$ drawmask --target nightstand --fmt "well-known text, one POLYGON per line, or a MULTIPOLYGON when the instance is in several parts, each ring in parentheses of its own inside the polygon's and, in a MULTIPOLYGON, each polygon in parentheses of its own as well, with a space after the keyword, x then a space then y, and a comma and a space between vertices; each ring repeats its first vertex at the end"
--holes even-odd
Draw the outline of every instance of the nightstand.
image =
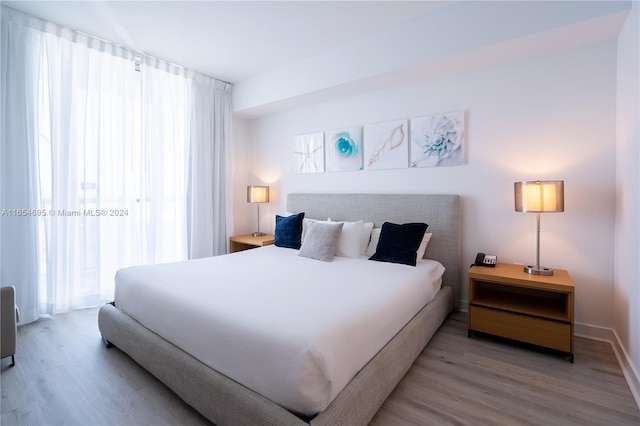
POLYGON ((249 234, 245 235, 234 236, 230 237, 230 253, 232 253, 249 249, 270 245, 274 243, 274 235, 255 236, 249 234))
POLYGON ((481 332, 556 350, 568 355, 572 364, 574 360, 574 285, 567 271, 554 269, 554 274, 550 276, 531 275, 523 271, 522 265, 499 263, 493 268, 489 267, 472 266, 468 273, 468 334, 470 338, 473 331, 481 332))

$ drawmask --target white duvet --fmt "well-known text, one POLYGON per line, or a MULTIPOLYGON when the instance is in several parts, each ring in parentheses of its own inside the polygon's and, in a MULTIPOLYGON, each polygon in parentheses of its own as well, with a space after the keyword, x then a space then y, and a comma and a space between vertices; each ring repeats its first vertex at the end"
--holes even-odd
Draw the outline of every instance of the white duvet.
POLYGON ((323 411, 354 376, 438 291, 444 267, 439 262, 427 260, 416 267, 335 256, 333 262, 324 262, 297 256, 297 250, 269 246, 223 256, 175 263, 125 268, 116 274, 115 306, 148 328, 214 369, 295 413, 310 415, 323 411))

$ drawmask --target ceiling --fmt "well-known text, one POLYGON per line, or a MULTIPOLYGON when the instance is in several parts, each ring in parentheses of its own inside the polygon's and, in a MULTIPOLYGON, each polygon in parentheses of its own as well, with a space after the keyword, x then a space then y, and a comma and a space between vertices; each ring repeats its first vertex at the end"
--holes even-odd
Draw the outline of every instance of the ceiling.
POLYGON ((544 1, 540 0, 480 1, 447 0, 443 1, 379 1, 371 0, 349 1, 240 1, 10 1, 0 0, 3 5, 234 84, 232 105, 234 115, 252 118, 410 82, 550 53, 615 39, 632 5, 629 1, 544 1))
POLYGON ((4 5, 50 21, 159 58, 225 81, 234 83, 251 78, 259 74, 322 52, 430 12, 450 2, 422 1, 3 1, 4 5))

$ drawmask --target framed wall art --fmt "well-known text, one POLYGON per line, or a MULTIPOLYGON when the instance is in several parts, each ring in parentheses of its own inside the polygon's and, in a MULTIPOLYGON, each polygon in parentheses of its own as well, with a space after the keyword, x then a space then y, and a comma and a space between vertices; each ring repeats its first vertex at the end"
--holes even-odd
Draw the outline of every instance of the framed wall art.
POLYGON ((325 169, 327 172, 350 171, 362 170, 363 166, 362 126, 339 129, 325 132, 325 169))
POLYGON ((419 117, 411 119, 411 167, 430 167, 464 165, 465 159, 464 112, 443 113, 419 117))
POLYGON ((294 159, 294 171, 297 173, 318 173, 324 171, 324 133, 318 132, 309 134, 296 136, 294 139, 294 147, 293 151, 294 159))
POLYGON ((364 129, 364 166, 366 170, 383 169, 408 168, 408 152, 409 148, 408 135, 408 120, 396 120, 376 124, 366 125, 364 129))

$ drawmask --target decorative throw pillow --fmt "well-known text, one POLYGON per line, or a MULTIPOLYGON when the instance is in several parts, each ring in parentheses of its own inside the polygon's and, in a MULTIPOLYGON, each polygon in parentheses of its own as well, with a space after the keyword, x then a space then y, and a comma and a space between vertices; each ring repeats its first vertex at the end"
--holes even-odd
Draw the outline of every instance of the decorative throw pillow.
POLYGON ((302 232, 301 241, 304 242, 305 237, 310 223, 315 222, 321 222, 321 220, 313 219, 305 217, 303 220, 302 227, 302 232))
POLYGON ((300 213, 285 217, 276 215, 276 222, 274 240, 274 245, 281 247, 299 249, 301 245, 302 223, 305 213, 300 213))
POLYGON ((370 257, 370 260, 403 264, 416 266, 417 256, 417 251, 421 243, 428 226, 424 223, 395 224, 389 222, 385 222, 381 229, 379 241, 374 255, 370 257))
MULTIPOLYGON (((371 232, 370 242, 369 243, 364 254, 369 257, 374 256, 379 241, 381 228, 373 228, 371 232)), ((426 251, 427 246, 433 234, 431 233, 425 233, 422 240, 420 246, 417 251, 417 262, 420 263, 424 262, 424 255, 426 251)))
POLYGON ((299 252, 298 256, 306 257, 323 261, 329 262, 333 259, 343 226, 342 222, 324 222, 318 221, 309 223, 306 235, 299 252))

